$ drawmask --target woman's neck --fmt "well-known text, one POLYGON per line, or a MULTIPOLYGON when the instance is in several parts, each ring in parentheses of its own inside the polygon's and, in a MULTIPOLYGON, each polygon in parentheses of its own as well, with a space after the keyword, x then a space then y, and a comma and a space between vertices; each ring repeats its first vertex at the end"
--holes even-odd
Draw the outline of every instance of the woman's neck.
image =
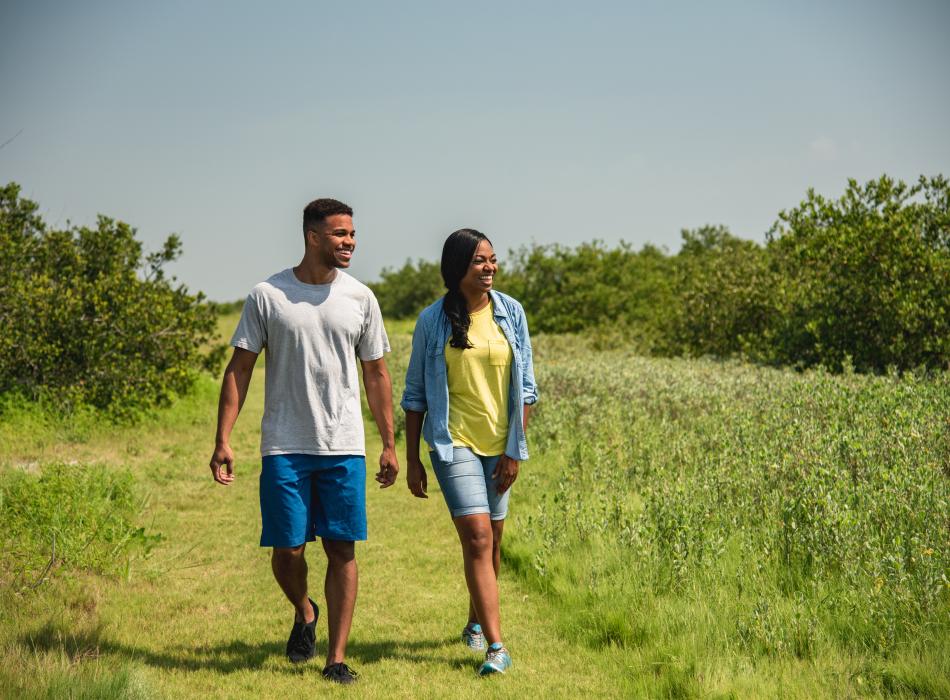
POLYGON ((483 309, 490 301, 489 293, 480 291, 472 294, 467 293, 463 291, 462 293, 465 299, 469 313, 473 313, 483 309))

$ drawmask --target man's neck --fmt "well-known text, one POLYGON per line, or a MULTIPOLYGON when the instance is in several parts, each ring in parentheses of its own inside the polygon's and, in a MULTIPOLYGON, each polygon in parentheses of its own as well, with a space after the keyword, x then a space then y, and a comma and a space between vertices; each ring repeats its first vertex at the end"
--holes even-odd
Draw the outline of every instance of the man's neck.
POLYGON ((307 284, 319 285, 333 282, 337 275, 337 269, 305 255, 299 265, 293 268, 293 272, 298 281, 307 284))

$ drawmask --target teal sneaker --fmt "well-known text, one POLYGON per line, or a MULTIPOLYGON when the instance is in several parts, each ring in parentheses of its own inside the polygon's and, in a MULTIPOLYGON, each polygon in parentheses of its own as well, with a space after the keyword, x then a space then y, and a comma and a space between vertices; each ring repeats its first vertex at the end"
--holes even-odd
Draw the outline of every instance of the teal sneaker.
POLYGON ((507 650, 501 642, 496 642, 489 647, 484 661, 478 671, 478 676, 485 676, 497 673, 505 673, 512 665, 512 660, 507 650))
POLYGON ((464 644, 470 649, 474 651, 480 651, 485 649, 485 638, 479 623, 469 622, 463 630, 461 634, 461 638, 464 644))

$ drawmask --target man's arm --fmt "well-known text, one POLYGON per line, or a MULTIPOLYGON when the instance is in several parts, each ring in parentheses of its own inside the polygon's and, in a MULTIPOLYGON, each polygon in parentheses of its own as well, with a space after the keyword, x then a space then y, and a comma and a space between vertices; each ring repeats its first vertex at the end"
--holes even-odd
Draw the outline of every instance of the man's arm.
POLYGON ((215 448, 209 465, 215 481, 223 485, 229 485, 234 479, 234 455, 229 444, 230 434, 245 400, 251 378, 258 354, 241 348, 235 348, 231 359, 225 371, 220 393, 215 448))
POLYGON ((425 468, 421 461, 419 449, 424 413, 412 410, 406 410, 406 443, 407 465, 407 484, 411 493, 415 496, 421 498, 427 498, 427 476, 425 468))
POLYGON ((387 488, 395 482, 399 467, 395 449, 392 391, 391 380, 384 357, 368 361, 361 360, 363 379, 368 404, 378 428, 383 448, 380 458, 380 470, 376 475, 376 481, 380 483, 382 488, 387 488))

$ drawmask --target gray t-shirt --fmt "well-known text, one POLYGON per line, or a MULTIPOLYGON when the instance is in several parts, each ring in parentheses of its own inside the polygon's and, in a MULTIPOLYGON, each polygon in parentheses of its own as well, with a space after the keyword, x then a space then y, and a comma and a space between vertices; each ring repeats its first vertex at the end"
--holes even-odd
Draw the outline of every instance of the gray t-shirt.
POLYGON ((261 455, 300 453, 320 455, 345 454, 365 455, 365 447, 356 356, 365 361, 378 359, 390 349, 377 300, 370 289, 339 268, 332 283, 320 285, 307 284, 298 280, 292 270, 288 268, 254 287, 246 300, 240 321, 231 341, 232 346, 258 353, 265 348, 265 404, 261 430, 261 455))

